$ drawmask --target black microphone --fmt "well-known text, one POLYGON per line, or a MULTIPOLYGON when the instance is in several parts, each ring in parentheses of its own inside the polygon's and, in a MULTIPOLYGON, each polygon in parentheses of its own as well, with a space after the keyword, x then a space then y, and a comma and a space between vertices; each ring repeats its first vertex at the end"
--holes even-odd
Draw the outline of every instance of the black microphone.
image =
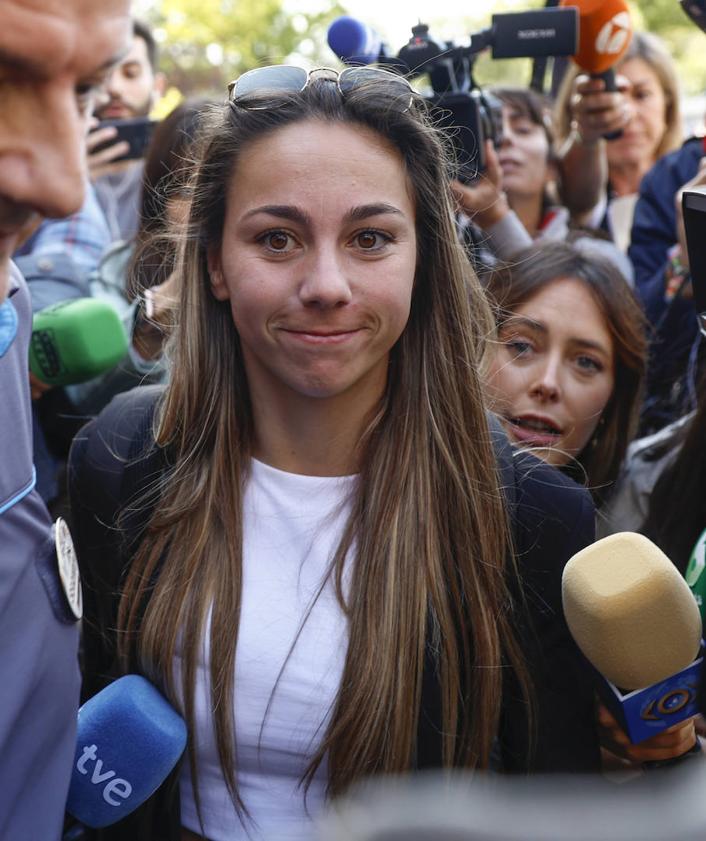
POLYGON ((493 59, 524 57, 532 58, 546 56, 571 56, 576 53, 579 35, 578 13, 572 8, 544 8, 537 10, 496 14, 492 16, 490 45, 493 59))

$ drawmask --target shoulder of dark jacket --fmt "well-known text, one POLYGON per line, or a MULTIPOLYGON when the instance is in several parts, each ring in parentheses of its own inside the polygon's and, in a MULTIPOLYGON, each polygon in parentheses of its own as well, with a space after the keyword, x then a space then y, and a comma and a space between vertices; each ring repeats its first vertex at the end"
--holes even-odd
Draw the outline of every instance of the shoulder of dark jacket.
POLYGON ((656 182, 660 189, 664 189, 666 181, 679 187, 694 176, 698 167, 698 163, 705 153, 704 138, 695 136, 686 140, 680 148, 664 155, 653 166, 644 176, 640 191, 642 193, 656 182))
POLYGON ((151 433, 154 410, 165 387, 158 385, 139 387, 118 395, 92 420, 81 429, 74 440, 69 458, 69 480, 72 491, 88 509, 103 517, 115 512, 127 501, 124 497, 124 481, 126 470, 131 469, 150 456, 154 459, 154 445, 151 433))

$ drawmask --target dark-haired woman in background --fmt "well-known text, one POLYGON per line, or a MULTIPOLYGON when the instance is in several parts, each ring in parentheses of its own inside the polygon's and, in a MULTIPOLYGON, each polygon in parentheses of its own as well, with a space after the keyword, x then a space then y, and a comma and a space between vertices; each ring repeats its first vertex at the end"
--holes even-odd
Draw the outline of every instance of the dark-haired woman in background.
POLYGON ((599 504, 605 497, 617 476, 637 424, 647 348, 643 315, 633 294, 614 265, 582 243, 541 243, 517 254, 513 264, 491 275, 487 288, 496 309, 498 341, 486 380, 493 403, 512 442, 535 449, 536 455, 557 466, 590 489, 599 504))
MULTIPOLYGON (((607 502, 637 423, 646 353, 644 318, 635 297, 610 262, 583 250, 582 244, 542 243, 520 253, 512 267, 492 275, 488 288, 497 305, 498 343, 487 374, 490 398, 511 440, 520 447, 530 447, 535 454, 589 487, 599 508, 599 522, 612 505, 607 502)), ((688 720, 673 730, 632 746, 606 709, 600 705, 598 715, 606 769, 623 768, 622 762, 636 763, 677 757, 694 743, 694 720, 688 720)), ((664 511, 654 511, 658 519, 684 505, 680 494, 674 494, 672 485, 664 483, 663 494, 673 494, 664 511)))
MULTIPOLYGON (((463 233, 473 241, 472 256, 480 267, 514 259, 514 254, 535 242, 564 241, 570 232, 570 216, 568 210, 559 203, 557 185, 559 174, 554 148, 554 133, 550 108, 545 98, 529 88, 492 88, 491 92, 502 102, 503 131, 500 145, 496 150, 489 140, 486 144, 487 169, 470 183, 454 182, 454 192, 461 211, 470 219, 470 227, 463 233)), ((594 248, 614 262, 627 280, 632 279, 632 269, 629 262, 611 242, 596 238, 594 248)))
MULTIPOLYGON (((572 243, 543 243, 520 253, 512 266, 491 276, 488 290, 497 307, 498 343, 486 376, 490 398, 511 440, 583 483, 592 491, 601 518, 637 423, 646 358, 645 321, 634 295, 611 263, 585 249, 585 243, 572 243)), ((693 721, 633 746, 604 707, 599 708, 602 741, 609 751, 604 757, 606 768, 622 767, 621 761, 637 762, 672 758, 686 751, 695 741, 693 721)))

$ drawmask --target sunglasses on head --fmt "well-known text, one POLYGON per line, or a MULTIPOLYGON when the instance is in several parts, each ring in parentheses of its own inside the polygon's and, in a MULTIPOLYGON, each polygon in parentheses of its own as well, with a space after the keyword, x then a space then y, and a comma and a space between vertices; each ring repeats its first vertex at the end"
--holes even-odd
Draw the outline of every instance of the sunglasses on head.
POLYGON ((335 83, 343 99, 356 90, 367 86, 378 95, 388 98, 399 107, 399 111, 406 111, 412 106, 414 91, 407 79, 395 73, 375 67, 349 67, 340 72, 327 68, 318 68, 308 71, 301 67, 290 65, 272 65, 248 71, 229 84, 228 89, 230 102, 237 106, 250 109, 271 107, 272 102, 263 101, 278 94, 302 92, 313 80, 323 80, 335 83))

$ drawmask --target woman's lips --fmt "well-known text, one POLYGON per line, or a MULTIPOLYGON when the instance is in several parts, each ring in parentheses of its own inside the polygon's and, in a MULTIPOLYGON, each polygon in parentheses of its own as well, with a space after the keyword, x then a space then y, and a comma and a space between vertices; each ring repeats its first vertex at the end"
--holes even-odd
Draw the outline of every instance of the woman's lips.
POLYGON ((292 339, 296 342, 311 345, 337 345, 342 344, 361 333, 361 328, 357 328, 349 330, 298 330, 282 328, 282 332, 292 339))
POLYGON ((560 441, 564 433, 557 427, 551 422, 536 418, 504 418, 507 430, 515 441, 529 446, 544 447, 555 447, 560 441))

